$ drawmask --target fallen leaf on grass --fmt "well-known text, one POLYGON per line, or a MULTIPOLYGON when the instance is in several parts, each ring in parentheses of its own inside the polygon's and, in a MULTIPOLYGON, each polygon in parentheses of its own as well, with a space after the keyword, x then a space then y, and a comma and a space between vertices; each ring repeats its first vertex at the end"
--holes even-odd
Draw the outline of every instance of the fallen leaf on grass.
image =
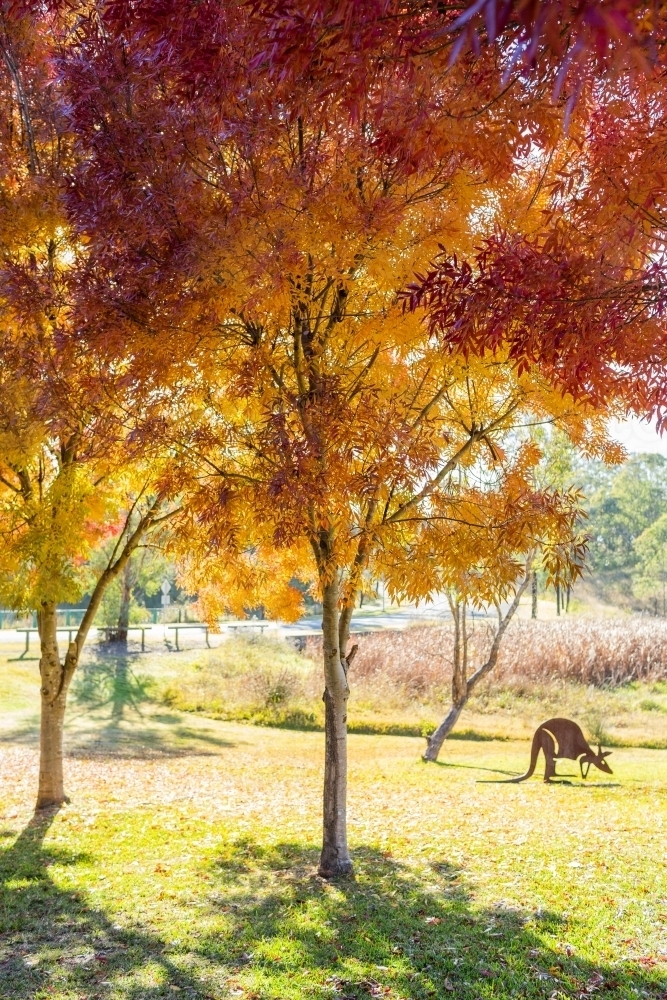
POLYGON ((604 983, 604 977, 599 973, 593 973, 589 978, 583 992, 579 997, 584 997, 589 996, 593 993, 599 991, 602 987, 604 983))
POLYGON ((334 975, 327 978, 326 982, 331 985, 335 993, 340 994, 340 1000, 344 1000, 348 997, 352 1000, 356 1000, 356 996, 343 992, 351 988, 364 991, 370 996, 376 998, 384 997, 391 992, 390 987, 384 986, 373 979, 365 979, 357 981, 344 980, 339 977, 334 975))
POLYGON ((443 984, 445 989, 449 991, 454 991, 455 988, 454 985, 448 977, 445 979, 443 984))

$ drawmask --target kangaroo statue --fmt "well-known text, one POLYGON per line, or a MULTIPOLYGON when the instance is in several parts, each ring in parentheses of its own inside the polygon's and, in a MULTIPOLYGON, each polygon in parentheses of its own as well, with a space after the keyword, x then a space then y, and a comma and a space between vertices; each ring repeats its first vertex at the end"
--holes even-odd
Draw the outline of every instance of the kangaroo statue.
POLYGON ((539 726, 533 737, 529 769, 525 774, 509 780, 515 783, 523 781, 531 777, 534 773, 540 749, 543 751, 545 759, 545 770, 544 781, 548 783, 552 778, 557 776, 555 763, 557 758, 565 758, 579 761, 582 778, 586 778, 592 764, 605 773, 613 773, 605 759, 612 751, 603 752, 599 744, 597 754, 588 744, 580 727, 570 719, 554 718, 539 726))

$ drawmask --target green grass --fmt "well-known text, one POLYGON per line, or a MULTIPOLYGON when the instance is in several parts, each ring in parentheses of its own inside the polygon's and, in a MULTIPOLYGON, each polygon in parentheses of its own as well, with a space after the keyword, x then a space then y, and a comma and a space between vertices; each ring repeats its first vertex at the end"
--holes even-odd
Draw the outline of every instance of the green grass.
MULTIPOLYGON (((214 649, 146 656, 137 660, 136 669, 149 684, 151 696, 169 707, 227 721, 241 721, 284 728, 322 730, 323 722, 321 667, 283 641, 265 637, 238 637, 214 649)), ((529 738, 540 723, 554 715, 576 718, 591 738, 616 747, 638 746, 667 749, 667 686, 666 682, 635 683, 605 688, 555 681, 500 684, 492 676, 475 693, 461 717, 453 738, 469 736, 481 739, 529 738)), ((422 736, 433 731, 446 710, 449 693, 443 666, 443 683, 439 689, 412 695, 389 679, 356 677, 353 668, 350 675, 352 694, 349 704, 348 727, 351 733, 386 735, 422 736)), ((99 663, 88 677, 101 676, 99 663)))
POLYGON ((0 748, 0 997, 7 1000, 156 1000, 161 997, 302 999, 381 996, 394 1000, 530 998, 667 997, 667 874, 665 863, 667 752, 638 749, 614 751, 612 777, 596 772, 584 783, 575 774, 576 765, 562 765, 563 783, 548 787, 536 779, 518 786, 498 782, 525 769, 529 753, 526 741, 488 742, 460 739, 447 744, 439 766, 421 763, 422 739, 357 735, 350 736, 350 839, 356 863, 356 877, 328 885, 316 876, 320 817, 322 737, 319 733, 269 729, 207 719, 153 705, 140 678, 125 669, 108 691, 96 681, 97 700, 73 702, 68 728, 68 789, 73 801, 51 818, 30 822, 37 767, 34 720, 15 690, 0 748))

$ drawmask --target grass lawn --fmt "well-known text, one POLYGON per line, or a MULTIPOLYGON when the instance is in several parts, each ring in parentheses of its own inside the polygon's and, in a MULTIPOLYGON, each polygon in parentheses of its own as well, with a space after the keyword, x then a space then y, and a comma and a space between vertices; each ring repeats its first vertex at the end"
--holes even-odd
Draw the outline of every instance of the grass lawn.
POLYGON ((73 801, 54 816, 31 823, 37 768, 35 720, 25 673, 13 664, 0 738, 0 997, 15 1000, 184 997, 193 998, 462 998, 545 997, 667 998, 667 751, 618 748, 610 759, 613 777, 597 772, 581 783, 573 766, 561 766, 567 782, 549 787, 536 779, 518 786, 497 782, 527 767, 529 743, 454 741, 446 746, 440 766, 420 762, 422 739, 356 735, 350 738, 350 838, 356 862, 356 877, 327 885, 315 875, 320 821, 322 735, 215 721, 120 697, 94 709, 73 703, 68 736, 68 789, 73 801))

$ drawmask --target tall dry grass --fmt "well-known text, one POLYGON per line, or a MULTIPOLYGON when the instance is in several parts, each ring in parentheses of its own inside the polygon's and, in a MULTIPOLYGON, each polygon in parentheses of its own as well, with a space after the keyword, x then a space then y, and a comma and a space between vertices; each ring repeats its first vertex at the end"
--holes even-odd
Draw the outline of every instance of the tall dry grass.
MULTIPOLYGON (((489 682, 496 684, 541 683, 557 680, 600 686, 613 686, 632 681, 655 681, 667 679, 667 622, 643 616, 629 619, 609 620, 570 619, 555 622, 517 621, 511 623, 504 638, 497 665, 489 682)), ((438 626, 422 626, 394 632, 377 632, 356 638, 359 650, 352 667, 355 680, 388 683, 404 692, 408 700, 440 694, 452 673, 453 628, 449 623, 438 626)), ((470 623, 469 655, 471 671, 484 660, 492 640, 492 626, 488 621, 477 619, 470 623)), ((310 638, 305 651, 316 660, 321 652, 321 640, 310 638)))

